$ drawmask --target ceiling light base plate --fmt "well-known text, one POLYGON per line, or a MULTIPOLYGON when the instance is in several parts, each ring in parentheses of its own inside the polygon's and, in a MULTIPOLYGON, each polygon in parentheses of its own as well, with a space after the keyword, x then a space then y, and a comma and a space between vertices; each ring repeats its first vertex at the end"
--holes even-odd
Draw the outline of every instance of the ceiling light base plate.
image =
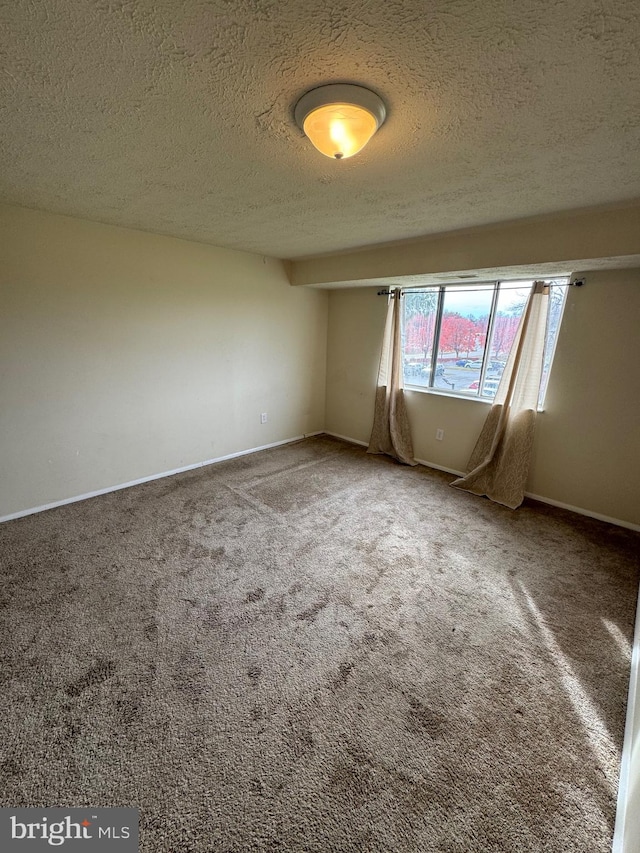
POLYGON ((385 104, 379 96, 367 88, 353 84, 329 84, 310 90, 299 99, 294 110, 295 119, 300 129, 303 129, 305 119, 313 110, 331 103, 344 103, 356 105, 368 110, 376 119, 378 129, 386 119, 386 111, 385 104))

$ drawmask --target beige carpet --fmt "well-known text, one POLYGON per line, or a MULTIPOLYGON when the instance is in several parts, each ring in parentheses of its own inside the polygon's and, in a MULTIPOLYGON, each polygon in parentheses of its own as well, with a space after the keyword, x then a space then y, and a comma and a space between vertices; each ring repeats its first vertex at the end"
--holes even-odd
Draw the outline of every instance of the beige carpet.
POLYGON ((451 477, 420 467, 412 470, 327 437, 319 437, 0 525, 2 647, 0 787, 2 806, 139 806, 144 853, 203 851, 308 851, 424 853, 509 853, 513 851, 609 851, 612 834, 638 572, 639 534, 530 502, 515 512, 448 487, 451 477))

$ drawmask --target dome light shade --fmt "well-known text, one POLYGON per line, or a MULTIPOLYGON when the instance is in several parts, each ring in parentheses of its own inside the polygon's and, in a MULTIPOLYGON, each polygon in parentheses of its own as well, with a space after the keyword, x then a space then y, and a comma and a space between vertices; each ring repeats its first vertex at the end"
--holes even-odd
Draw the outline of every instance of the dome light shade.
POLYGON ((328 157, 335 159, 345 159, 354 155, 364 147, 384 121, 386 114, 385 106, 379 96, 369 90, 359 86, 347 84, 333 84, 310 90, 296 103, 295 112, 296 122, 317 149, 328 157))

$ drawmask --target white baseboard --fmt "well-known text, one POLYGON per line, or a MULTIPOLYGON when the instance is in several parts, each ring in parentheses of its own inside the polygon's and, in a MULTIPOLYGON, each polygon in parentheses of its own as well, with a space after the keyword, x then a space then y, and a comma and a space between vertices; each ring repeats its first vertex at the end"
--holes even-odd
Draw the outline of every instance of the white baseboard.
POLYGON ((52 502, 47 504, 23 510, 0 517, 1 523, 69 504, 84 500, 166 477, 236 458, 322 434, 323 430, 301 435, 219 457, 195 463, 112 486, 52 502))
MULTIPOLYGON (((325 431, 325 434, 357 445, 368 447, 367 442, 362 441, 330 431, 325 431)), ((416 458, 416 462, 421 465, 449 473, 457 474, 462 477, 462 472, 458 472, 421 459, 416 458)))
POLYGON ((324 434, 343 440, 347 442, 365 447, 368 446, 367 442, 362 441, 346 436, 329 431, 325 430, 324 434))
POLYGON ((640 525, 630 522, 611 517, 582 508, 528 492, 524 492, 526 496, 534 500, 571 511, 579 514, 619 526, 636 531, 640 531, 640 525))
POLYGON ((436 464, 429 461, 416 458, 416 461, 420 464, 427 467, 433 468, 440 471, 458 476, 464 476, 464 472, 453 469, 436 464))
MULTIPOLYGON (((636 531, 640 531, 640 525, 630 522, 601 514, 582 508, 529 492, 525 492, 525 496, 532 499, 543 503, 572 511, 572 512, 636 531)), ((416 458, 416 460, 419 464, 458 476, 464 476, 464 472, 447 467, 442 466, 429 461, 416 458)), ((359 445, 366 446, 366 443, 353 438, 325 430, 325 434, 359 445)))

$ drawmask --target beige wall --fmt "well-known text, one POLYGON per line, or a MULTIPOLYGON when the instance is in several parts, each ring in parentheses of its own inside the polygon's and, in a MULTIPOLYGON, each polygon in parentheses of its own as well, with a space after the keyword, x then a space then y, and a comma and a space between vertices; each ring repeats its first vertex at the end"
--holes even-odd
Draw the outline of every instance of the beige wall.
POLYGON ((640 270, 585 272, 587 283, 582 289, 570 289, 543 414, 539 419, 529 491, 620 520, 640 525, 640 360, 636 353, 640 320, 640 270))
MULTIPOLYGON (((323 292, 288 286, 283 264, 277 260, 18 208, 1 207, 0 226, 4 255, 0 269, 1 446, 0 516, 323 428, 363 441, 368 440, 385 303, 370 287, 323 292), (329 298, 326 419, 324 405, 326 303, 329 298), (261 411, 268 411, 268 424, 258 423, 261 411)), ((640 313, 640 270, 587 271, 587 286, 570 291, 545 411, 539 418, 533 468, 528 487, 531 493, 619 520, 639 524, 638 445, 640 362, 633 350, 640 313)), ((488 408, 485 403, 407 391, 417 457, 450 470, 463 470, 488 408), (435 441, 436 428, 445 430, 444 442, 435 441)))
MULTIPOLYGON (((627 523, 640 524, 640 393, 640 360, 635 352, 640 314, 640 270, 586 272, 586 286, 570 289, 544 412, 539 416, 533 464, 527 490, 533 494, 627 523)), ((334 290, 330 293, 327 377, 327 430, 362 441, 368 441, 373 409, 374 386, 387 301, 370 288, 334 290)), ((487 403, 406 391, 416 457, 453 471, 463 471, 489 407, 487 403), (435 441, 436 428, 444 429, 444 441, 435 441)))
POLYGON ((282 262, 260 256, 12 207, 0 207, 0 516, 317 430, 324 427, 327 293, 289 286, 282 262), (260 425, 260 412, 268 412, 268 423, 260 425))

